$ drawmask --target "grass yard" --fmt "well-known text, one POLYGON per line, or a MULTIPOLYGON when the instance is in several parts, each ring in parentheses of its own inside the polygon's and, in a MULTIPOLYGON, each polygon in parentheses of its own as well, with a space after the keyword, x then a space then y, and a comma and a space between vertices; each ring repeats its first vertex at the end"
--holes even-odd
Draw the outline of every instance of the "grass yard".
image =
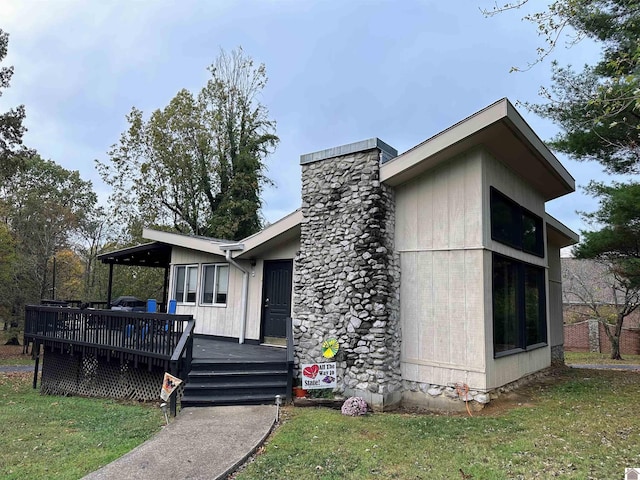
POLYGON ((360 418, 344 417, 338 411, 310 408, 286 408, 283 423, 270 438, 260 454, 236 476, 236 480, 299 479, 483 479, 526 479, 541 478, 598 479, 623 478, 625 467, 640 466, 640 403, 640 373, 630 372, 565 369, 551 379, 503 396, 472 418, 465 415, 440 415, 406 412, 375 414, 360 418))
POLYGON ((0 373, 0 479, 21 479, 75 480, 121 456, 159 431, 164 422, 164 418, 160 410, 148 404, 125 404, 110 400, 65 397, 43 396, 31 388, 32 374, 14 374, 0 373))
POLYGON ((22 355, 23 347, 20 345, 4 345, 12 337, 17 336, 20 342, 22 342, 22 332, 15 330, 5 331, 0 329, 0 366, 27 365, 34 365, 34 361, 31 359, 31 355, 22 355))
POLYGON ((22 346, 4 345, 0 345, 0 366, 30 365, 34 367, 35 363, 30 354, 26 355, 22 355, 23 348, 22 346))
POLYGON ((565 352, 565 362, 567 365, 578 364, 594 364, 602 365, 600 364, 613 365, 640 365, 640 355, 622 355, 623 360, 612 360, 609 353, 574 352, 565 352))

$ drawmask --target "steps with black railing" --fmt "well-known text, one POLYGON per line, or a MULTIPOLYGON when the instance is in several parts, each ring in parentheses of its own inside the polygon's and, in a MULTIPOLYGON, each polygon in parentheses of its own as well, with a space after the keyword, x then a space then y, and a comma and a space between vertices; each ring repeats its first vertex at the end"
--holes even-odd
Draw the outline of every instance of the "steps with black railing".
POLYGON ((194 359, 191 368, 181 401, 181 407, 198 406, 239 405, 250 405, 274 403, 276 395, 280 395, 283 401, 287 396, 288 365, 286 361, 251 359, 194 359))

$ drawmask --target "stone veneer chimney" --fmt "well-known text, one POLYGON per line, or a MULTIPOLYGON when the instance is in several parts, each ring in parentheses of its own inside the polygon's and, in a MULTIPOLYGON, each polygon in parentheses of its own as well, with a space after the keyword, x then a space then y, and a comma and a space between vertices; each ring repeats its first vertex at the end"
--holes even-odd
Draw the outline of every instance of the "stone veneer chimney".
POLYGON ((395 203, 393 190, 379 181, 380 164, 396 156, 397 151, 378 139, 372 139, 301 156, 302 174, 302 214, 300 251, 297 257, 293 284, 293 315, 297 365, 322 361, 321 343, 328 338, 337 338, 341 347, 336 359, 338 390, 345 394, 362 396, 376 409, 382 409, 399 402, 401 398, 399 299, 400 272, 398 255, 394 250, 395 203))

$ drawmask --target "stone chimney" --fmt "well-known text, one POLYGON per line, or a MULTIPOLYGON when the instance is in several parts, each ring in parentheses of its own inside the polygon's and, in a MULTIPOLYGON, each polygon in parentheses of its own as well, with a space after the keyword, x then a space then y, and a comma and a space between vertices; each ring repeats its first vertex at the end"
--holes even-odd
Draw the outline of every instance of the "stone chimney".
POLYGON ((394 249, 395 202, 393 190, 379 181, 380 164, 396 156, 398 151, 376 138, 301 156, 302 174, 302 209, 301 244, 294 275, 293 312, 297 364, 323 361, 321 346, 324 339, 336 338, 341 348, 336 358, 338 390, 345 394, 362 396, 376 409, 380 410, 399 402, 401 395, 399 308, 399 257, 394 249))

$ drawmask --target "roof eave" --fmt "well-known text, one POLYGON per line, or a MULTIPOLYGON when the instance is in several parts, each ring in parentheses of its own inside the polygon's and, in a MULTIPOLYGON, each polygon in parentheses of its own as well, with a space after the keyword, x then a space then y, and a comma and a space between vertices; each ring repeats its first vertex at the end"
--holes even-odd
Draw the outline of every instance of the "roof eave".
POLYGON ((550 215, 545 213, 545 222, 547 226, 547 235, 554 244, 562 248, 579 243, 580 238, 578 234, 570 229, 565 225, 550 215))
POLYGON ((529 126, 507 99, 502 99, 452 126, 381 166, 380 180, 392 186, 399 185, 453 157, 478 146, 482 146, 518 174, 529 180, 543 195, 546 201, 556 198, 575 191, 575 180, 529 126))

